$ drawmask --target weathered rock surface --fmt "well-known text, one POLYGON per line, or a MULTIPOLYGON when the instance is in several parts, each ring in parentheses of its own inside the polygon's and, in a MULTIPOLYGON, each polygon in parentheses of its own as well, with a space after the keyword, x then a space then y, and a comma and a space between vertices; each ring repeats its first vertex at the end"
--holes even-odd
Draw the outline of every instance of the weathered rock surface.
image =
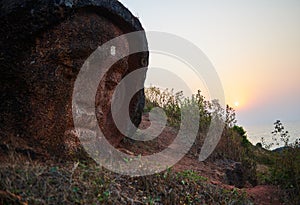
POLYGON ((226 183, 230 184, 228 185, 233 185, 236 187, 241 188, 255 186, 257 185, 256 172, 255 173, 256 167, 256 165, 254 164, 249 164, 252 162, 248 161, 243 161, 243 163, 239 162, 232 162, 228 164, 226 169, 225 172, 226 177, 225 178, 226 183))
POLYGON ((242 164, 238 162, 237 162, 233 164, 231 168, 230 166, 227 170, 226 168, 226 174, 227 182, 229 185, 233 185, 239 188, 240 188, 244 187, 245 181, 242 168, 242 164))
MULTIPOLYGON (((98 46, 116 37, 129 32, 143 30, 139 21, 122 4, 115 0, 42 0, 38 1, 2 0, 0 12, 0 59, 1 63, 0 74, 0 144, 10 146, 14 144, 11 139, 20 139, 26 147, 30 147, 34 150, 42 150, 46 153, 62 156, 77 147, 79 142, 75 135, 72 117, 72 94, 75 80, 84 62, 98 46)), ((112 66, 100 82, 96 96, 95 105, 99 124, 104 134, 111 144, 116 145, 125 137, 117 130, 112 118, 110 108, 111 98, 115 88, 124 76, 136 69, 146 66, 148 61, 148 52, 141 52, 125 57, 112 66)), ((137 126, 140 122, 144 103, 144 93, 142 89, 132 99, 129 110, 132 122, 137 126)), ((131 45, 125 38, 121 50, 130 50, 131 45)), ((139 44, 147 46, 146 38, 141 38, 139 44)), ((146 75, 143 75, 137 84, 143 82, 146 75)))

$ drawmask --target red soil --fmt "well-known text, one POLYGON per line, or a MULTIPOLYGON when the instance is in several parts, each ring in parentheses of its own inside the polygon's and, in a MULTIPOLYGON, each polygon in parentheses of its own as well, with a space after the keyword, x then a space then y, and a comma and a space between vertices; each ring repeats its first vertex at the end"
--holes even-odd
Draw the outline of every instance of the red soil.
MULTIPOLYGON (((282 204, 279 199, 279 190, 276 186, 266 185, 260 185, 253 187, 249 184, 246 188, 239 189, 231 185, 226 184, 225 179, 225 172, 226 166, 229 166, 224 163, 207 161, 201 162, 197 158, 190 155, 187 155, 181 159, 173 168, 175 171, 192 170, 199 172, 200 175, 208 178, 208 182, 215 185, 225 188, 230 190, 235 189, 240 192, 246 192, 248 196, 252 199, 255 204, 261 205, 265 205, 269 204, 276 205, 282 204)), ((135 143, 131 144, 123 143, 120 146, 120 150, 124 151, 128 154, 138 154, 147 155, 153 153, 158 152, 162 150, 172 143, 173 139, 176 137, 177 133, 175 129, 170 127, 166 127, 163 132, 159 135, 155 141, 153 140, 149 142, 135 143)), ((140 126, 141 130, 147 128, 150 124, 148 116, 143 116, 142 122, 140 126)))

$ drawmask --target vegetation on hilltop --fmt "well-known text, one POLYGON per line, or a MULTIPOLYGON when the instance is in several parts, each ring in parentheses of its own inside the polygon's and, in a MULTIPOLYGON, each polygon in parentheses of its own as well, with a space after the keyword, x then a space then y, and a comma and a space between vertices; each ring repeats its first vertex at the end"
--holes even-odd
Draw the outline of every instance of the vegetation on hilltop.
POLYGON ((274 131, 272 131, 273 137, 273 143, 267 144, 262 137, 262 145, 268 150, 270 150, 274 144, 278 146, 280 145, 279 141, 283 142, 284 146, 274 150, 275 151, 267 151, 263 154, 258 155, 257 159, 260 163, 268 166, 268 172, 260 175, 261 179, 264 183, 268 183, 280 186, 284 192, 285 201, 286 200, 293 204, 300 204, 300 139, 296 139, 294 142, 290 142, 290 136, 288 131, 286 131, 281 121, 277 120, 274 124, 274 131))
POLYGON ((217 100, 207 101, 200 90, 189 98, 188 97, 184 97, 182 92, 173 93, 173 90, 167 90, 169 89, 162 90, 156 87, 150 87, 145 90, 146 96, 146 101, 145 112, 149 111, 154 107, 160 107, 164 109, 167 117, 168 125, 177 127, 180 126, 181 116, 181 107, 192 103, 196 103, 199 109, 200 116, 199 121, 199 129, 197 137, 189 153, 195 157, 198 157, 212 119, 213 115, 224 121, 225 126, 220 140, 215 150, 210 156, 208 160, 214 161, 218 159, 223 159, 242 162, 243 178, 242 184, 248 182, 253 185, 256 185, 256 163, 253 159, 254 153, 253 155, 252 144, 247 140, 246 131, 240 126, 236 125, 235 110, 227 105, 226 108, 221 107, 217 100))
MULTIPOLYGON (((202 176, 198 170, 187 169, 181 170, 174 170, 170 168, 161 173, 142 177, 132 177, 115 174, 99 166, 87 159, 85 154, 72 161, 62 163, 55 161, 42 162, 34 161, 23 162, 22 156, 13 152, 8 156, 10 163, 3 163, 0 167, 0 204, 150 204, 253 204, 244 189, 238 189, 233 187, 249 187, 259 184, 268 184, 280 186, 282 190, 282 199, 285 204, 299 204, 300 166, 300 156, 299 141, 290 144, 288 135, 280 121, 275 122, 274 139, 281 140, 285 143, 285 148, 278 152, 273 152, 265 148, 272 147, 263 143, 254 147, 248 140, 245 130, 236 124, 235 111, 230 107, 222 108, 217 101, 206 101, 199 91, 190 98, 185 98, 182 92, 175 93, 171 90, 163 90, 153 87, 145 90, 146 96, 146 105, 144 110, 145 114, 155 107, 162 107, 166 114, 168 127, 178 131, 180 126, 182 108, 192 102, 198 105, 200 114, 198 135, 188 155, 189 159, 198 159, 199 154, 209 127, 213 115, 219 115, 220 119, 224 120, 225 127, 220 140, 216 148, 205 163, 223 163, 225 168, 237 165, 238 170, 232 169, 233 177, 240 173, 239 182, 230 188, 222 182, 214 182, 206 176, 202 176)), ((156 151, 152 143, 147 141, 141 146, 134 142, 130 142, 132 146, 152 153, 156 151)))
POLYGON ((155 87, 151 87, 146 90, 146 103, 145 112, 156 106, 162 107, 166 112, 168 119, 168 123, 173 126, 179 126, 180 122, 180 108, 182 103, 196 102, 199 107, 200 117, 199 125, 200 123, 199 133, 192 149, 192 153, 198 155, 208 128, 212 117, 212 113, 216 113, 221 116, 225 123, 225 128, 219 143, 215 150, 208 160, 227 159, 237 161, 242 163, 243 177, 245 181, 249 182, 253 185, 260 184, 269 184, 278 185, 283 191, 283 201, 288 204, 300 204, 300 138, 293 142, 289 141, 290 137, 288 131, 285 131, 283 124, 279 120, 274 123, 274 131, 271 133, 274 143, 266 144, 262 138, 262 142, 254 146, 248 141, 246 131, 240 126, 236 125, 235 110, 227 105, 225 111, 215 100, 210 102, 206 100, 201 94, 200 90, 190 98, 184 98, 182 92, 175 93, 171 90, 162 90, 155 87), (274 144, 278 145, 281 140, 285 146, 276 152, 270 150, 274 144))

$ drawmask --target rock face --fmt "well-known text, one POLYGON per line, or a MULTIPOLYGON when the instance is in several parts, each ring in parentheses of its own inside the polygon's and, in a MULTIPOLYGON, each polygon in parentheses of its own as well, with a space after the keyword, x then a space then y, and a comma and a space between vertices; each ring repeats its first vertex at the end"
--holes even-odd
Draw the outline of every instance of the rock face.
POLYGON ((257 184, 256 171, 256 164, 249 160, 245 160, 242 162, 233 162, 226 168, 225 175, 226 175, 225 180, 229 185, 234 185, 235 187, 242 188, 252 186, 256 186, 257 184))
POLYGON ((226 169, 226 173, 227 182, 229 185, 233 185, 239 188, 240 188, 244 187, 245 183, 245 179, 244 178, 242 164, 238 162, 235 162, 230 168, 226 169))
MULTIPOLYGON (((42 0, 38 1, 2 0, 0 4, 1 8, 0 13, 1 18, 0 23, 0 59, 1 63, 0 74, 0 145, 15 144, 11 141, 21 141, 24 146, 50 154, 62 156, 66 156, 78 146, 79 142, 74 132, 74 127, 72 117, 72 94, 75 80, 84 62, 98 46, 116 37, 130 32, 144 30, 139 22, 120 2, 113 0, 42 0)), ((136 69, 147 66, 148 58, 148 51, 133 54, 122 59, 112 66, 100 82, 95 101, 95 108, 99 125, 106 137, 112 145, 116 146, 124 137, 118 130, 113 121, 110 109, 111 98, 115 88, 124 76, 136 69)), ((131 120, 137 126, 139 125, 144 104, 144 91, 140 90, 133 98, 129 108, 131 120)), ((131 44, 125 39, 121 46, 125 50, 130 50, 131 44)), ((147 47, 146 37, 137 42, 147 47)), ((142 75, 138 83, 143 82, 146 75, 142 75)))

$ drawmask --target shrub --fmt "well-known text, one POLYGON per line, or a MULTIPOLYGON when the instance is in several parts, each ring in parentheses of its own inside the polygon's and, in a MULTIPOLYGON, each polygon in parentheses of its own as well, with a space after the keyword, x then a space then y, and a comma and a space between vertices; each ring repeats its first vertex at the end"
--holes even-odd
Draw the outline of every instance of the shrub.
MULTIPOLYGON (((183 108, 192 105, 197 105, 199 109, 200 120, 199 121, 199 131, 195 141, 189 153, 194 156, 198 157, 211 121, 213 115, 225 123, 225 127, 220 140, 214 152, 209 158, 211 160, 222 158, 230 159, 236 161, 242 162, 242 167, 244 171, 244 178, 252 184, 256 184, 256 163, 253 156, 252 145, 247 139, 246 132, 241 126, 237 126, 236 123, 235 113, 234 109, 227 105, 226 109, 222 108, 217 100, 206 101, 200 90, 189 98, 184 98, 182 92, 180 92, 173 94, 173 90, 167 90, 162 91, 158 88, 154 87, 150 87, 145 90, 146 98, 146 105, 145 112, 149 112, 153 107, 162 107, 168 117, 167 121, 170 126, 179 127, 181 122, 181 112, 183 108)), ((194 115, 198 113, 188 113, 194 115)), ((195 122, 191 122, 191 125, 195 122)))
POLYGON ((180 106, 180 102, 183 97, 183 93, 182 92, 178 92, 174 94, 172 90, 165 89, 164 91, 156 87, 151 87, 146 89, 145 90, 146 101, 145 104, 144 112, 149 112, 152 108, 157 107, 163 108, 168 118, 167 120, 169 125, 177 127, 180 125, 181 111, 180 106))

